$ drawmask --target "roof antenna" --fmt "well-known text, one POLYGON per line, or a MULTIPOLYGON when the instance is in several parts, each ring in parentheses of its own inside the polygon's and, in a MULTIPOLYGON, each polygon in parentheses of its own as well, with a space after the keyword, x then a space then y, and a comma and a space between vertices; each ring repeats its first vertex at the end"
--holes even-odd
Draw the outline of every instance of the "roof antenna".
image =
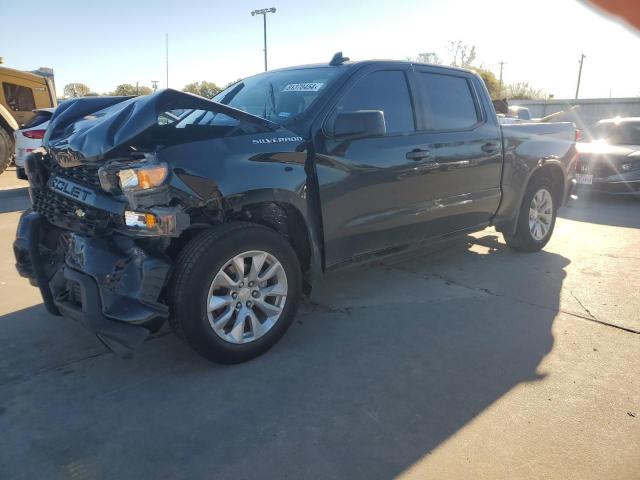
POLYGON ((330 66, 338 66, 344 63, 345 62, 349 61, 349 57, 344 57, 342 52, 336 52, 333 57, 329 63, 330 66))

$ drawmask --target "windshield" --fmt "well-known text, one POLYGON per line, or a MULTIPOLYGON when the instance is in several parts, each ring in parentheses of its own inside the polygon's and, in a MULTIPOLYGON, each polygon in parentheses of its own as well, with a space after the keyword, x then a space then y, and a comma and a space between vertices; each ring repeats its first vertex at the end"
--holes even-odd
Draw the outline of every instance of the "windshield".
POLYGON ((605 142, 612 145, 640 145, 640 122, 622 122, 616 123, 614 122, 598 123, 592 128, 592 137, 594 142, 605 142))
POLYGON ((316 67, 263 73, 243 80, 231 86, 214 97, 215 101, 266 119, 277 123, 281 123, 294 118, 304 112, 327 87, 342 69, 331 67, 316 67))

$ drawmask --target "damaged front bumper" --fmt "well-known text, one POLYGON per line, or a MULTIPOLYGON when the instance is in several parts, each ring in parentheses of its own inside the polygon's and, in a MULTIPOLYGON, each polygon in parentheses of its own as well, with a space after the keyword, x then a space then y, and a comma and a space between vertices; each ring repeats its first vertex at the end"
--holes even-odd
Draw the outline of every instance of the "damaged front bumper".
POLYGON ((131 237, 115 234, 107 238, 85 236, 58 229, 47 222, 39 213, 28 211, 21 217, 14 245, 17 271, 40 289, 46 307, 49 312, 79 321, 95 333, 102 342, 116 353, 127 354, 139 346, 150 333, 159 329, 168 316, 168 307, 161 303, 159 299, 170 269, 169 262, 142 249, 131 237))

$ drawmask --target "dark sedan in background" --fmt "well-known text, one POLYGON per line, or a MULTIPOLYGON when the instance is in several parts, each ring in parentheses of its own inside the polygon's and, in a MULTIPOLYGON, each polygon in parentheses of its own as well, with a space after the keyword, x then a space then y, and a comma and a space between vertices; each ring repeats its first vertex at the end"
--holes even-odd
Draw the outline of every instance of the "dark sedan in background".
POLYGON ((622 195, 640 195, 640 117, 618 117, 610 119, 600 120, 591 129, 589 141, 578 143, 579 161, 577 168, 576 180, 579 185, 587 185, 589 190, 622 195))

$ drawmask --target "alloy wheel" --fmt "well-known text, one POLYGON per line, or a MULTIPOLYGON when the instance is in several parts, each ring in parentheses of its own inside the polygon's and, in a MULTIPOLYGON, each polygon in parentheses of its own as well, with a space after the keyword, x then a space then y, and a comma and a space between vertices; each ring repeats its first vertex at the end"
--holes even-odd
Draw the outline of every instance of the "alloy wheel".
POLYGON ((283 267, 276 257, 267 252, 256 250, 238 254, 228 261, 217 273, 209 289, 206 302, 209 322, 214 332, 225 341, 235 344, 243 344, 255 341, 269 332, 280 318, 287 298, 287 277, 283 267))
POLYGON ((545 239, 550 230, 553 219, 553 197, 549 190, 542 188, 536 192, 531 201, 529 213, 529 230, 534 240, 541 241, 545 239))

